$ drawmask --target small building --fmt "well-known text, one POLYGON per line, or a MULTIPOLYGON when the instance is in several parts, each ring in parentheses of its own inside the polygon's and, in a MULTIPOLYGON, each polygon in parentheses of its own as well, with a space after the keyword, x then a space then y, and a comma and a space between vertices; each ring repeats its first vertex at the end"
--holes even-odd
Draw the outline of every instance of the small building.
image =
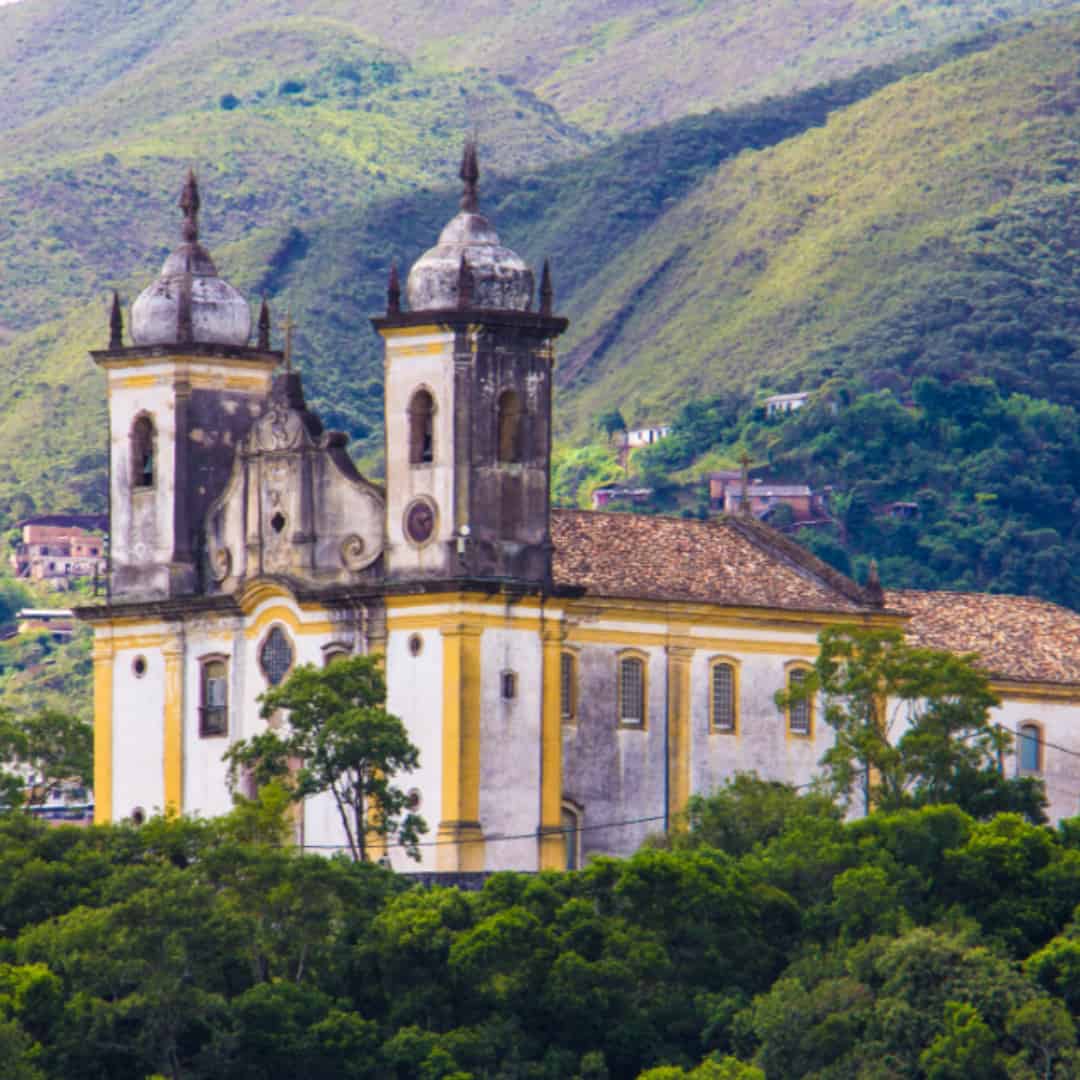
POLYGON ((906 501, 895 501, 883 505, 878 513, 883 516, 899 520, 913 520, 919 518, 919 507, 916 502, 906 501))
POLYGON ((802 408, 807 402, 810 396, 808 392, 793 393, 772 395, 765 400, 765 409, 767 417, 794 412, 802 408))
POLYGON ((639 506, 646 505, 651 501, 654 494, 654 489, 650 487, 636 488, 610 486, 595 489, 592 493, 592 509, 603 509, 613 503, 626 503, 639 506))
MULTIPOLYGON (((756 478, 749 482, 749 510, 751 515, 759 519, 767 519, 778 505, 790 506, 794 516, 794 522, 800 524, 830 517, 825 492, 814 492, 809 485, 776 483, 756 478)), ((741 513, 743 506, 743 480, 737 471, 722 471, 709 474, 710 509, 731 514, 741 513)))
POLYGON ((36 516, 20 522, 21 537, 9 560, 15 576, 48 583, 61 589, 71 579, 105 574, 107 563, 107 542, 103 534, 108 522, 103 515, 58 515, 36 516))
POLYGON ((670 435, 671 429, 670 425, 656 425, 630 429, 622 433, 621 446, 629 450, 637 449, 651 445, 670 435))
POLYGON ((19 634, 28 633, 40 630, 47 630, 55 641, 64 641, 71 638, 74 627, 74 612, 69 609, 45 609, 23 608, 16 613, 19 634))

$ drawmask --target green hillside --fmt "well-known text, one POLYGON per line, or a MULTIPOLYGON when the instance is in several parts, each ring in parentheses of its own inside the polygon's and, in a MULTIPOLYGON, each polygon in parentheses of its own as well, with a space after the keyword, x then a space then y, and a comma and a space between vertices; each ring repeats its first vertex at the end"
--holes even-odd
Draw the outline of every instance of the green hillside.
MULTIPOLYGON (((512 78, 573 121, 597 131, 648 126, 771 94, 783 95, 1009 19, 1069 6, 1065 0, 769 0, 676 0, 659 7, 648 0, 625 0, 600 4, 587 0, 476 0, 434 5, 418 0, 381 4, 366 0, 296 0, 286 5, 247 0, 197 0, 185 4, 147 0, 90 0, 74 5, 58 0, 25 0, 0 12, 0 128, 18 127, 33 117, 67 110, 73 102, 101 102, 120 84, 129 88, 160 66, 171 64, 193 76, 194 91, 208 71, 199 61, 208 43, 269 33, 258 26, 270 19, 309 25, 320 22, 438 72, 477 69, 512 78)), ((276 74, 288 78, 291 66, 309 68, 312 55, 286 35, 278 44, 276 74)), ((259 76, 259 49, 251 58, 239 53, 228 74, 240 88, 259 76)))
POLYGON ((919 374, 956 375, 965 371, 992 377, 1001 387, 1069 403, 1080 397, 1080 367, 1073 355, 1080 342, 1075 165, 1080 158, 1080 90, 1075 76, 1080 20, 1074 19, 888 87, 830 118, 827 124, 761 153, 747 153, 722 166, 600 270, 563 351, 563 431, 581 437, 595 414, 617 402, 630 420, 669 414, 690 396, 730 389, 808 390, 821 382, 823 368, 901 389, 919 374))

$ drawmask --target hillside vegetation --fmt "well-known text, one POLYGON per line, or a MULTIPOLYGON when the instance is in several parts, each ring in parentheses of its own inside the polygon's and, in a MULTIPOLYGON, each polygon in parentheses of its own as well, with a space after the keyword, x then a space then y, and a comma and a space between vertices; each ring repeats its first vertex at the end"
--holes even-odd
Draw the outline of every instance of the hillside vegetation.
MULTIPOLYGON (((301 0, 271 5, 254 0, 166 0, 92 0, 72 6, 60 0, 26 0, 0 13, 0 128, 18 126, 28 118, 66 109, 74 101, 98 101, 163 64, 183 64, 199 82, 201 51, 211 42, 231 39, 270 18, 303 24, 320 21, 439 73, 477 68, 510 78, 555 107, 564 116, 597 132, 649 126, 720 106, 792 92, 1015 17, 1069 6, 1066 0, 805 0, 674 0, 659 6, 649 0, 542 0, 468 0, 434 5, 418 0, 382 4, 367 0, 301 0)), ((285 41, 274 74, 289 77, 289 64, 304 67, 304 56, 285 41)), ((241 55, 231 70, 240 85, 259 68, 258 51, 252 59, 241 55)))

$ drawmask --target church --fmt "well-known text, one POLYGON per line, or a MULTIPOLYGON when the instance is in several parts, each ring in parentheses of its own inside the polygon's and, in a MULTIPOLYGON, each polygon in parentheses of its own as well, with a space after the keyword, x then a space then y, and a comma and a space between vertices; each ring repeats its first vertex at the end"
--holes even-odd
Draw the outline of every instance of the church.
MULTIPOLYGON (((107 604, 78 612, 93 625, 96 820, 138 819, 161 810, 212 817, 231 808, 223 751, 264 729, 257 699, 299 664, 324 665, 340 654, 384 655, 389 710, 401 717, 420 752, 419 770, 400 779, 429 825, 419 869, 449 872, 577 867, 592 854, 628 854, 670 822, 694 793, 706 793, 741 770, 801 785, 811 780, 832 737, 816 702, 778 710, 774 693, 805 676, 822 629, 839 623, 903 629, 916 643, 978 654, 1002 701, 994 718, 1018 737, 1007 770, 1044 777, 1054 819, 1080 812, 1080 615, 1032 598, 884 590, 875 581, 862 587, 750 516, 724 516, 704 521, 551 508, 550 481, 555 346, 568 321, 556 314, 549 267, 539 276, 506 245, 479 208, 477 155, 469 143, 461 166, 461 208, 401 283, 392 269, 385 312, 372 320, 385 354, 385 487, 358 473, 342 433, 323 429, 285 352, 273 350, 267 308, 254 321, 248 301, 223 279, 199 236, 200 193, 193 174, 183 188, 181 242, 131 308, 127 326, 115 298, 108 348, 90 353, 108 383, 111 567, 107 604)), ((345 848, 333 802, 322 796, 307 801, 297 819, 298 840, 313 851, 345 848)), ((386 856, 401 871, 418 868, 393 848, 386 856)))

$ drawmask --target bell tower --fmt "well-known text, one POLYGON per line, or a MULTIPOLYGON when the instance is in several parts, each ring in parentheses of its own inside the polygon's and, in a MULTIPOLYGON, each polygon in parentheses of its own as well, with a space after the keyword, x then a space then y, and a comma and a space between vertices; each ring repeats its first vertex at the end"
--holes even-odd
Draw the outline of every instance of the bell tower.
POLYGON ((463 184, 460 212, 444 227, 437 244, 413 265, 406 284, 408 310, 403 310, 397 268, 391 269, 387 312, 372 322, 385 341, 385 421, 387 500, 387 575, 390 580, 494 580, 542 588, 550 584, 549 486, 554 339, 565 330, 568 321, 553 315, 550 273, 545 263, 538 311, 533 308, 534 274, 524 261, 501 243, 495 228, 479 211, 477 150, 472 141, 466 144, 460 174, 463 184))
POLYGON ((263 305, 256 347, 248 347, 253 322, 247 300, 220 276, 207 250, 199 242, 200 195, 194 172, 189 173, 181 195, 181 243, 167 258, 158 277, 136 300, 131 308, 130 345, 124 345, 122 313, 118 297, 114 295, 108 349, 91 352, 94 362, 106 372, 110 431, 110 586, 113 599, 147 601, 193 594, 200 590, 201 527, 207 509, 223 488, 232 466, 235 449, 264 408, 280 355, 269 348, 269 314, 263 305))

